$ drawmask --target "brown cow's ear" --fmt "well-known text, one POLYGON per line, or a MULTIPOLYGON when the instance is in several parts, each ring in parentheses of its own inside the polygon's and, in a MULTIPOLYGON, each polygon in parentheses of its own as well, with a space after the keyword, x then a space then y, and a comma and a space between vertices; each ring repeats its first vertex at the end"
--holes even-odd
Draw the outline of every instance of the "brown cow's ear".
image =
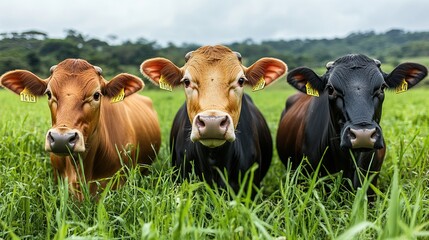
POLYGON ((106 83, 102 90, 103 95, 104 95, 110 98, 115 97, 122 93, 122 89, 124 92, 124 97, 128 96, 144 88, 144 84, 142 80, 138 77, 130 74, 124 73, 123 73, 116 76, 106 83))
POLYGON ((25 89, 26 89, 35 96, 39 96, 44 95, 47 87, 47 81, 40 78, 31 72, 24 70, 13 70, 15 71, 10 71, 4 74, 0 78, 0 84, 5 87, 17 94, 19 94, 25 89))
POLYGON ((324 90, 326 83, 312 70, 306 67, 300 67, 295 69, 288 73, 287 78, 287 82, 295 88, 300 91, 309 95, 316 96, 318 96, 320 91, 321 92, 324 90))
POLYGON ((427 76, 427 69, 425 66, 415 63, 405 63, 398 65, 389 75, 385 76, 385 80, 387 84, 390 88, 396 88, 398 92, 403 92, 417 84, 427 76))
POLYGON ((181 69, 179 68, 169 60, 164 58, 153 58, 145 61, 141 64, 140 69, 141 73, 156 85, 158 85, 162 88, 168 90, 172 90, 172 87, 175 87, 179 85, 183 75, 181 69))
POLYGON ((254 88, 254 90, 258 90, 263 88, 265 86, 269 85, 286 74, 288 68, 286 64, 282 61, 278 59, 272 58, 262 58, 245 70, 245 75, 249 82, 254 88))

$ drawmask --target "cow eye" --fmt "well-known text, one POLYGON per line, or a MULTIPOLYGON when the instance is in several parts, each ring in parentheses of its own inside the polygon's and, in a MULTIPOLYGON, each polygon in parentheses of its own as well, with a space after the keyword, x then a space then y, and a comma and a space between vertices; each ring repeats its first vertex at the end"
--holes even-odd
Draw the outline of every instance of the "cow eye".
POLYGON ((384 83, 384 85, 383 83, 377 91, 376 90, 374 95, 378 97, 380 97, 384 95, 384 90, 388 87, 387 84, 384 83))
POLYGON ((95 92, 93 96, 93 98, 95 101, 99 101, 101 96, 102 95, 98 92, 95 92))
POLYGON ((186 88, 190 86, 190 80, 186 78, 182 80, 183 83, 186 88))
POLYGON ((331 85, 327 85, 327 89, 328 93, 330 96, 334 95, 335 91, 335 90, 331 85))
POLYGON ((48 90, 44 93, 47 95, 49 101, 52 97, 51 91, 48 90))
POLYGON ((246 80, 246 79, 242 77, 238 79, 238 83, 241 88, 244 84, 246 80))

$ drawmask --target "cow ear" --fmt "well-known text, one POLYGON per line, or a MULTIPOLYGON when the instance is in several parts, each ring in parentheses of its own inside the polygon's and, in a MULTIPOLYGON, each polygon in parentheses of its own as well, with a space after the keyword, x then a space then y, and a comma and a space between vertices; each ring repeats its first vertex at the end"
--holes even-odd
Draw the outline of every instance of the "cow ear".
POLYGON ((286 64, 282 61, 278 59, 272 58, 261 58, 256 62, 249 67, 250 68, 245 69, 245 74, 249 84, 252 86, 254 90, 259 90, 269 85, 286 74, 288 68, 286 64))
POLYGON ((12 91, 17 94, 19 94, 25 89, 34 95, 39 96, 44 95, 47 87, 47 81, 40 78, 31 72, 24 70, 13 70, 15 71, 10 71, 4 74, 0 78, 0 85, 4 86, 12 91))
POLYGON ((102 90, 103 95, 104 95, 110 98, 120 96, 122 93, 122 97, 126 97, 144 88, 144 84, 142 80, 138 77, 130 74, 124 73, 123 73, 116 76, 106 83, 102 90))
POLYGON ((404 91, 414 86, 427 76, 427 69, 425 66, 415 63, 405 63, 398 65, 389 75, 385 76, 385 80, 387 84, 390 88, 401 88, 403 89, 398 91, 404 91))
POLYGON ((295 69, 288 73, 287 78, 287 82, 298 90, 309 95, 318 96, 318 93, 323 91, 325 87, 326 83, 312 70, 310 68, 304 67, 300 67, 295 69))
POLYGON ((141 64, 140 69, 141 73, 157 86, 160 86, 161 89, 169 90, 171 91, 173 87, 179 86, 183 75, 181 69, 179 68, 169 60, 164 58, 153 58, 145 61, 141 64))

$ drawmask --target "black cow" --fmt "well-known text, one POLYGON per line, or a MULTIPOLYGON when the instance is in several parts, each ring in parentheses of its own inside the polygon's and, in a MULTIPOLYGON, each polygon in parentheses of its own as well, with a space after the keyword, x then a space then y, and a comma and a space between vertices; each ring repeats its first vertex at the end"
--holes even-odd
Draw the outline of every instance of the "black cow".
POLYGON ((174 120, 171 132, 170 141, 173 165, 179 169, 183 177, 188 177, 194 168, 195 173, 210 183, 216 183, 222 187, 226 186, 217 171, 224 172, 229 184, 236 192, 239 188, 240 178, 255 163, 259 164, 259 168, 255 172, 253 183, 257 186, 265 175, 271 162, 272 154, 272 139, 265 120, 248 95, 244 95, 244 86, 249 85, 255 89, 261 89, 286 73, 287 67, 285 63, 277 59, 269 58, 262 58, 248 68, 242 65, 240 55, 223 46, 204 46, 186 55, 187 63, 180 69, 167 59, 159 58, 149 59, 142 63, 141 70, 143 74, 162 88, 171 90, 174 86, 183 85, 186 97, 186 102, 179 110, 174 120))
POLYGON ((244 94, 242 99, 241 112, 236 130, 236 139, 232 142, 226 142, 222 145, 218 147, 212 148, 205 146, 199 142, 192 142, 189 137, 191 133, 192 125, 189 121, 186 102, 178 111, 174 119, 170 135, 170 147, 172 150, 172 165, 180 168, 182 177, 187 177, 192 171, 192 166, 197 175, 210 183, 215 182, 221 187, 225 188, 225 184, 219 174, 220 170, 223 174, 226 169, 226 176, 230 185, 235 192, 239 189, 239 174, 244 174, 254 163, 258 163, 259 168, 255 173, 253 182, 258 186, 260 182, 267 172, 271 162, 273 145, 271 135, 265 119, 247 94, 244 94))
MULTIPOLYGON (((389 75, 381 71, 379 61, 360 54, 354 54, 345 56, 327 64, 327 72, 322 76, 316 75, 310 68, 302 67, 292 70, 287 77, 288 83, 302 92, 289 97, 286 102, 286 107, 282 113, 277 134, 277 150, 280 158, 285 165, 290 162, 295 170, 305 155, 309 163, 306 170, 312 172, 322 160, 321 175, 343 171, 343 176, 351 180, 353 188, 361 187, 363 177, 368 174, 375 174, 371 184, 376 185, 377 177, 383 162, 386 148, 379 122, 382 114, 382 106, 385 88, 394 88, 398 93, 414 86, 427 75, 427 70, 424 66, 414 63, 404 63, 399 65, 389 75)), ((368 193, 373 194, 371 188, 368 193)))

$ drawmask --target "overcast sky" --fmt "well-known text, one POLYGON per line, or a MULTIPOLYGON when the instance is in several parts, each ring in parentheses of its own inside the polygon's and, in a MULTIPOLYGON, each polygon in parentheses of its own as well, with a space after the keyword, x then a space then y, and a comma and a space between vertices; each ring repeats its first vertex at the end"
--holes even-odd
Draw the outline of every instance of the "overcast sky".
POLYGON ((409 31, 429 31, 429 0, 305 0, 211 0, 81 0, 0 0, 0 32, 20 32, 30 30, 38 30, 46 33, 51 37, 65 37, 65 29, 72 29, 86 36, 108 41, 110 34, 118 37, 117 43, 127 40, 133 41, 143 38, 163 44, 170 42, 178 44, 184 43, 211 44, 225 44, 250 38, 258 42, 262 40, 331 38, 344 37, 353 32, 373 31, 380 33, 394 28, 409 31))

